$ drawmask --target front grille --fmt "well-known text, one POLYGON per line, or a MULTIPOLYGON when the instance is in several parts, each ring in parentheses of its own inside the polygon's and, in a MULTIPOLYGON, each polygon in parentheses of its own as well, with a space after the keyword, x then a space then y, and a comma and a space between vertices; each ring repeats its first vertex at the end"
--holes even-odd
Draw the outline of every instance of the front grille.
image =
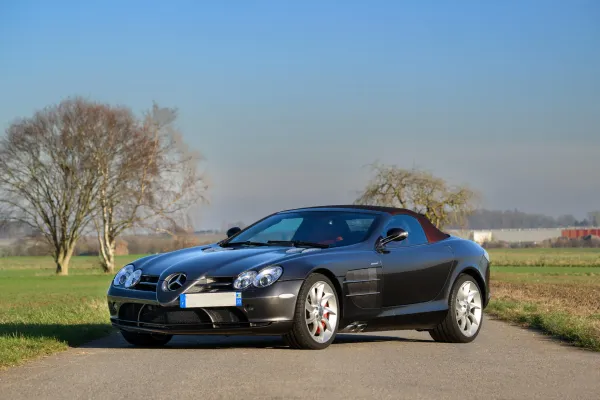
MULTIPOLYGON (((216 278, 207 278, 200 281, 185 292, 188 293, 198 293, 203 292, 208 293, 232 290, 234 278, 228 277, 218 277, 216 278)), ((149 275, 142 275, 139 283, 130 289, 135 290, 156 292, 158 286, 159 276, 149 275)))
POLYGON ((133 289, 131 290, 149 291, 156 292, 159 278, 159 276, 149 275, 141 275, 140 282, 130 289, 133 289))
POLYGON ((229 327, 242 327, 248 325, 248 319, 243 311, 234 307, 221 308, 191 309, 183 309, 175 307, 165 307, 132 303, 125 303, 120 306, 118 316, 120 322, 129 325, 176 325, 181 327, 190 326, 202 327, 204 329, 210 329, 224 326, 229 327))

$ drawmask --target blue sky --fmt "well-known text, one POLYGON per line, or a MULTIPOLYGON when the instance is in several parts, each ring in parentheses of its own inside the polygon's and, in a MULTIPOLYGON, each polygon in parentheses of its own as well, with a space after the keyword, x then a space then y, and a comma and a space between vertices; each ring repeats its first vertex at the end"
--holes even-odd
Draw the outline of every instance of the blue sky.
POLYGON ((483 193, 484 206, 552 214, 573 213, 577 215, 600 208, 600 4, 596 1, 412 1, 159 1, 108 1, 96 2, 38 1, 0 2, 0 125, 4 130, 13 119, 73 95, 127 105, 140 113, 154 102, 179 109, 179 125, 188 143, 205 155, 204 167, 212 180, 211 205, 203 208, 199 224, 203 227, 219 227, 223 221, 251 221, 279 209, 318 204, 351 202, 370 176, 366 165, 375 161, 407 167, 420 166, 455 183, 466 183, 483 193))

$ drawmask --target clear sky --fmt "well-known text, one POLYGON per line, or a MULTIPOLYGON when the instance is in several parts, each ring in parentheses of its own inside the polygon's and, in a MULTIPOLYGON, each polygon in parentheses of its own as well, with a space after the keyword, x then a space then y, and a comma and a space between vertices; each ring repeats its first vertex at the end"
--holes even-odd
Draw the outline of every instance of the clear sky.
POLYGON ((0 125, 4 130, 15 117, 32 115, 32 111, 74 95, 131 106, 136 112, 149 108, 153 102, 179 108, 179 125, 188 143, 206 156, 204 167, 212 180, 211 205, 203 209, 200 228, 220 227, 223 221, 253 220, 280 209, 309 205, 352 202, 370 174, 365 165, 377 161, 406 167, 421 166, 455 183, 466 183, 483 193, 484 207, 579 216, 600 206, 600 0, 482 1, 104 1, 0 1, 0 125))

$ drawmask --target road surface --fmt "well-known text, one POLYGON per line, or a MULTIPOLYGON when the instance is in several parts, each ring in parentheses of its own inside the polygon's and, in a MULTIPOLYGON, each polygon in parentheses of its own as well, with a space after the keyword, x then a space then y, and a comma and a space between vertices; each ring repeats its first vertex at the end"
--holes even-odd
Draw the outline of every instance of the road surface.
POLYGON ((574 348, 549 339, 540 334, 486 318, 483 329, 476 341, 467 345, 439 344, 431 341, 427 334, 409 331, 340 335, 333 345, 322 351, 289 350, 278 337, 175 337, 166 349, 137 349, 130 346, 117 334, 84 346, 0 372, 0 399, 8 399, 244 399, 511 399, 561 399, 600 400, 600 354, 574 348))

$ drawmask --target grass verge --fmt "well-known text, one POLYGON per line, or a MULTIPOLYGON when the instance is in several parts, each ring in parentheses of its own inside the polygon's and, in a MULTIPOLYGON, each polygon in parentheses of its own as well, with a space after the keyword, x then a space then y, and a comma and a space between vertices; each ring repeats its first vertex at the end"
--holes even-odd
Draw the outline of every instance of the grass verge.
POLYGON ((566 274, 558 276, 551 273, 546 276, 542 274, 496 272, 503 268, 496 268, 492 274, 492 300, 486 312, 501 319, 521 325, 538 329, 552 336, 583 348, 600 351, 600 276, 599 271, 590 275, 566 274))
POLYGON ((503 320, 511 322, 527 327, 539 329, 552 336, 580 347, 596 351, 600 351, 600 333, 595 322, 594 318, 588 318, 581 316, 577 316, 562 312, 541 310, 537 304, 507 300, 495 300, 490 302, 487 312, 503 320))

